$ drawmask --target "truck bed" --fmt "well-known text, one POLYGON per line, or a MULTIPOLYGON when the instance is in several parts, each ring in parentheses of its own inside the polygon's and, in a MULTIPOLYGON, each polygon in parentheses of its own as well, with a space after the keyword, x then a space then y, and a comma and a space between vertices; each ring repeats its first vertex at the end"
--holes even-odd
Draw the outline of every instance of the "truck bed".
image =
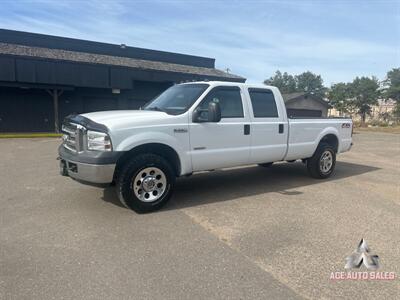
POLYGON ((288 119, 289 126, 288 145, 288 149, 285 160, 289 160, 303 158, 307 158, 312 156, 318 144, 322 137, 332 135, 332 139, 338 137, 337 144, 338 153, 350 150, 352 139, 352 120, 349 118, 329 118, 331 117, 326 118, 322 117, 308 118, 298 117, 300 118, 292 118, 288 119))

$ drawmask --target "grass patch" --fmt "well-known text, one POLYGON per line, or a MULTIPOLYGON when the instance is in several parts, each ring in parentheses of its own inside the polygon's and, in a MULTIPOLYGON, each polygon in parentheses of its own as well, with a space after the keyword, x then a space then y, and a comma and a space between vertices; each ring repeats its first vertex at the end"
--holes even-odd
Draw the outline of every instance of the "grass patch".
POLYGON ((62 134, 56 133, 0 133, 0 138, 37 138, 52 137, 57 138, 62 136, 62 134))

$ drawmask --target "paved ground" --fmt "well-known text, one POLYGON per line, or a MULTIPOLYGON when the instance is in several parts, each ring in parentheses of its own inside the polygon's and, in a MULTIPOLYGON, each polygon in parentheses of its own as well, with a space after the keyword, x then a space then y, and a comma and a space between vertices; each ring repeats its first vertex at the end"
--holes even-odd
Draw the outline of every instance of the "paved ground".
POLYGON ((106 299, 115 298, 198 299, 202 298, 271 299, 306 298, 378 298, 394 299, 400 295, 399 280, 383 282, 330 281, 331 271, 344 271, 345 257, 352 253, 361 238, 366 238, 372 251, 380 256, 381 271, 395 271, 400 277, 400 170, 400 135, 369 133, 355 135, 355 145, 352 151, 340 156, 335 176, 329 180, 321 181, 308 178, 302 164, 279 164, 270 169, 250 167, 193 176, 178 181, 177 190, 170 204, 160 212, 144 215, 138 215, 120 206, 116 199, 112 188, 100 189, 83 185, 58 175, 58 166, 55 160, 58 139, 0 139, 0 299, 77 299, 81 298, 106 299))

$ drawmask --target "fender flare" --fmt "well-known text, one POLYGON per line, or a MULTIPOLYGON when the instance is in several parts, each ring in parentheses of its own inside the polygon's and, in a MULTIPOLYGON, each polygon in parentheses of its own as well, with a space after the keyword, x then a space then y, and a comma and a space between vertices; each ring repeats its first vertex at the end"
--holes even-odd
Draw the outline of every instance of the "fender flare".
POLYGON ((116 148, 116 151, 127 152, 134 150, 136 148, 150 144, 158 144, 166 146, 172 149, 176 153, 179 160, 180 170, 181 175, 186 173, 191 170, 192 167, 190 158, 189 160, 186 153, 179 144, 178 140, 170 135, 160 132, 147 132, 145 133, 139 133, 129 137, 121 142, 116 148))
POLYGON ((339 134, 338 130, 334 127, 327 127, 319 134, 316 140, 316 141, 313 153, 316 151, 323 138, 329 135, 332 135, 336 137, 337 141, 337 151, 339 151, 340 147, 340 143, 339 134))

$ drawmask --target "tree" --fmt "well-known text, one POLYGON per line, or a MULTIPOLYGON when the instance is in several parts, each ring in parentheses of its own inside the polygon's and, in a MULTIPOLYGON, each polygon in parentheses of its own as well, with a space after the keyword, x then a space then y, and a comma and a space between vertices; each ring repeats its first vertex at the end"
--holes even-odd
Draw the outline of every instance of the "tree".
POLYGON ((323 97, 326 91, 326 89, 323 85, 323 81, 321 76, 313 73, 309 71, 307 71, 295 76, 296 84, 296 90, 308 93, 317 95, 323 97))
POLYGON ((344 113, 353 111, 352 110, 352 106, 351 97, 352 97, 351 90, 351 84, 349 83, 339 83, 332 85, 328 92, 328 98, 330 102, 331 105, 340 112, 344 112, 344 113))
POLYGON ((395 68, 388 72, 387 73, 387 78, 384 82, 385 85, 386 83, 386 89, 384 93, 385 98, 390 99, 388 98, 395 100, 398 104, 400 101, 400 68, 395 68))
POLYGON ((264 84, 275 86, 279 88, 282 93, 303 92, 320 96, 324 96, 326 89, 323 85, 323 81, 321 76, 313 73, 309 71, 303 73, 295 76, 291 75, 286 72, 282 73, 281 71, 277 70, 273 76, 265 80, 264 84))
POLYGON ((278 69, 275 73, 275 75, 264 81, 264 84, 278 87, 282 93, 291 93, 296 92, 296 82, 294 76, 290 75, 286 72, 282 74, 278 69))
POLYGON ((385 86, 384 96, 386 100, 391 99, 395 100, 396 102, 396 106, 394 112, 393 112, 395 116, 400 117, 400 68, 393 68, 391 71, 387 72, 387 77, 385 81, 383 82, 385 86))
POLYGON ((350 93, 352 97, 351 100, 351 104, 356 108, 358 113, 361 117, 361 123, 363 127, 365 125, 366 115, 371 112, 371 107, 378 104, 378 98, 381 97, 381 93, 379 89, 379 83, 376 77, 369 78, 367 77, 356 77, 350 85, 351 89, 350 93))

